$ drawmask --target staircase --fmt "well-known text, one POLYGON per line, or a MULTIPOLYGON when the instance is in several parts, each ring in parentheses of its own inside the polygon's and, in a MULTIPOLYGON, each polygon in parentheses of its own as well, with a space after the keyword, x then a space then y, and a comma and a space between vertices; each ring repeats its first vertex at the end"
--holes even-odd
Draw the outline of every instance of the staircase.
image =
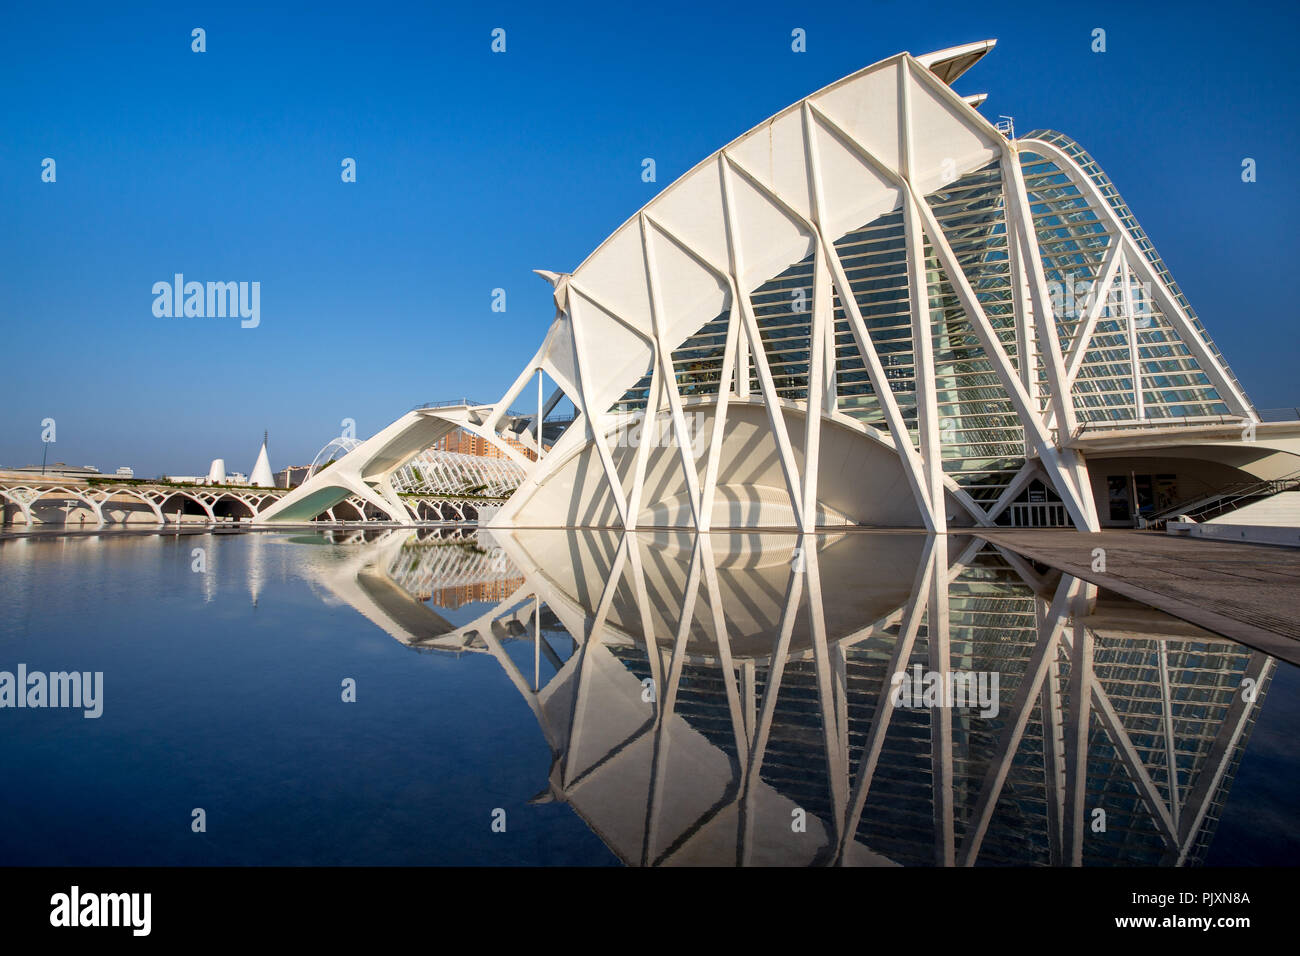
POLYGON ((1300 490, 1300 470, 1278 479, 1234 483, 1209 493, 1182 502, 1154 514, 1146 520, 1146 528, 1160 530, 1169 521, 1185 514, 1197 523, 1212 519, 1283 492, 1300 490))

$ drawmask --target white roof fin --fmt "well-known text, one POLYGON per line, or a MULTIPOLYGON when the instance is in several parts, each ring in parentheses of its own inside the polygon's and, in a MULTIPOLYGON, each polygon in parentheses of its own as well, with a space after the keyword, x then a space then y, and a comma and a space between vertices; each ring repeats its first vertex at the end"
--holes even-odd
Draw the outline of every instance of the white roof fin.
POLYGON ((949 85, 973 66, 996 45, 997 39, 987 39, 918 56, 916 60, 949 85))

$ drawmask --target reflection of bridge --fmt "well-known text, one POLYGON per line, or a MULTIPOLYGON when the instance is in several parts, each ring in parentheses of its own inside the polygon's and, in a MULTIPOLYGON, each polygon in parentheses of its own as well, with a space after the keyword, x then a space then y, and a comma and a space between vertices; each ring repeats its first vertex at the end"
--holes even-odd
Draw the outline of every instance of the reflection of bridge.
POLYGON ((454 627, 425 603, 434 592, 462 589, 468 592, 510 594, 522 584, 517 571, 498 547, 485 552, 473 537, 464 537, 458 529, 432 530, 423 533, 392 529, 380 532, 377 537, 360 529, 331 533, 335 543, 363 545, 343 562, 310 562, 305 567, 312 582, 322 586, 335 598, 351 606, 395 639, 407 644, 412 633, 424 635, 449 633, 454 627))
MULTIPOLYGON (((1185 864, 1203 860, 1272 671, 1273 659, 1147 609, 1102 598, 1090 613, 1091 586, 1069 576, 1047 581, 1016 556, 978 542, 913 535, 765 536, 533 531, 482 535, 519 570, 519 587, 479 619, 459 629, 398 610, 425 606, 407 596, 388 605, 382 627, 410 647, 492 654, 532 710, 552 751, 549 797, 567 802, 628 863, 1185 864), (999 714, 987 720, 966 709, 902 707, 891 695, 891 676, 918 666, 933 673, 986 672, 1000 675, 999 714), (534 643, 534 673, 527 675, 504 645, 522 639, 534 643), (797 810, 807 813, 806 833, 791 828, 797 810), (555 646, 557 624, 572 639, 555 646)), ((439 567, 457 582, 500 566, 492 549, 462 552, 439 567)), ((367 568, 402 567, 386 558, 368 561, 367 568)))
MULTIPOLYGON (((117 524, 229 523, 254 520, 289 494, 285 489, 193 486, 141 483, 91 484, 32 479, 0 482, 0 503, 3 507, 5 525, 20 516, 27 528, 44 524, 77 524, 79 519, 100 527, 117 524)), ((440 492, 433 482, 410 483, 395 497, 402 510, 395 520, 392 507, 381 509, 359 495, 347 495, 319 513, 318 520, 336 522, 468 523, 477 521, 481 507, 498 507, 501 501, 485 496, 440 492)), ((497 488, 493 485, 485 490, 488 494, 497 488)))

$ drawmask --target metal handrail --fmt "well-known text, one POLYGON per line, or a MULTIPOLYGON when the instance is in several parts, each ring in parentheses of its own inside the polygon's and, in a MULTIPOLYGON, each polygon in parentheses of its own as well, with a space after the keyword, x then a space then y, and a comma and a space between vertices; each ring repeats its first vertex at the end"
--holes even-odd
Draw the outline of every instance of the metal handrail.
POLYGON ((1183 416, 1162 419, 1090 420, 1079 423, 1072 435, 1073 438, 1079 438, 1087 431, 1110 430, 1119 430, 1170 427, 1187 424, 1201 424, 1240 425, 1248 420, 1243 417, 1219 414, 1207 416, 1183 416))
POLYGON ((430 408, 439 408, 460 406, 479 407, 487 403, 476 402, 466 398, 426 402, 416 404, 412 409, 412 411, 430 408))
POLYGON ((1146 526, 1152 528, 1164 525, 1171 518, 1185 514, 1194 519, 1199 515, 1205 515, 1213 509, 1214 514, 1221 514, 1229 510, 1227 506, 1247 498, 1269 497, 1283 491, 1300 489, 1300 470, 1282 477, 1251 482, 1240 482, 1225 486, 1217 492, 1192 498, 1158 512, 1147 519, 1146 526))

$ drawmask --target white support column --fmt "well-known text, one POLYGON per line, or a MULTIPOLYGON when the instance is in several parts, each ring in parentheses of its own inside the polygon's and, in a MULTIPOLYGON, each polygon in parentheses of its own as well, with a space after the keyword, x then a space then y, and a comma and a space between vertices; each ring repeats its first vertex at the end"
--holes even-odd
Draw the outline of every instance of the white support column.
MULTIPOLYGON (((593 615, 584 622, 584 631, 578 651, 579 658, 574 679, 574 695, 569 714, 569 726, 566 738, 569 742, 560 769, 560 782, 566 789, 573 782, 570 761, 588 715, 586 693, 589 689, 590 647, 601 645, 609 611, 622 576, 624 564, 629 559, 629 552, 636 547, 634 534, 624 532, 593 615)), ((656 689, 660 687, 658 671, 652 665, 656 689)), ((571 635, 576 641, 580 635, 570 630, 571 635)), ((647 640, 653 640, 653 633, 648 631, 647 640)))
MULTIPOLYGON (((1042 718, 1045 800, 1049 846, 1049 865, 1058 866, 1064 861, 1065 759, 1063 745, 1063 732, 1059 686, 1059 663, 1053 660, 1041 688, 1039 701, 1042 718)), ((1043 616, 1046 610, 1046 601, 1036 597, 1035 602, 1039 632, 1043 630, 1043 616)))
MULTIPOLYGON (((943 509, 942 498, 935 507, 923 473, 923 462, 913 445, 884 370, 837 252, 816 227, 809 224, 821 241, 841 304, 845 310, 866 370, 882 410, 905 474, 908 478, 922 518, 928 531, 935 531, 935 514, 943 509)), ((897 173, 887 168, 859 143, 812 104, 805 102, 805 124, 812 174, 814 217, 819 220, 824 203, 813 119, 834 135, 870 167, 896 185, 905 196, 905 186, 897 173)), ((788 213, 799 219, 797 211, 787 209, 788 213)))
MULTIPOLYGON (((1069 378, 1065 370, 1055 319, 1038 250, 1031 210, 1015 143, 1007 143, 1003 152, 1004 194, 1011 200, 1007 209, 1009 230, 1014 220, 1032 300, 1039 353, 1042 357, 1052 400, 1052 407, 1048 428, 1053 420, 1062 439, 1073 433, 1076 422, 1069 378)), ((1059 441, 1051 457, 1040 453, 1064 502, 1073 495, 1079 514, 1070 514, 1077 526, 1084 530, 1095 531, 1100 527, 1092 495, 1090 477, 1081 457, 1072 450, 1059 448, 1059 441)))
POLYGON ((640 548, 640 536, 634 533, 629 533, 625 536, 631 539, 629 553, 633 575, 633 586, 637 601, 639 617, 646 646, 652 678, 656 691, 656 707, 658 706, 657 691, 664 686, 666 674, 657 638, 651 609, 652 605, 640 548))
MULTIPOLYGON (((931 745, 931 779, 933 791, 933 817, 935 828, 935 864, 942 866, 955 865, 952 710, 944 705, 929 710, 931 745)), ((951 679, 951 659, 949 617, 949 582, 944 574, 933 573, 930 582, 931 589, 927 618, 927 642, 929 671, 939 676, 942 686, 948 686, 951 679)), ((946 548, 940 547, 936 552, 946 558, 946 548)))
POLYGON ((825 352, 825 366, 823 392, 823 403, 828 413, 832 414, 838 411, 838 389, 837 356, 838 349, 836 321, 833 306, 827 336, 827 346, 825 352))
POLYGON ((747 762, 748 740, 745 718, 737 681, 736 668, 731 651, 724 607, 710 534, 699 535, 704 561, 703 568, 709 609, 712 616, 719 666, 730 713, 735 747, 743 785, 743 776, 747 762))
POLYGON ((1165 743, 1166 765, 1166 788, 1169 795, 1169 803, 1175 830, 1180 830, 1180 803, 1177 760, 1172 707, 1173 701, 1170 684, 1167 641, 1157 638, 1161 694, 1161 714, 1165 743))
POLYGON ((653 865, 657 859, 655 852, 662 841, 659 834, 663 814, 664 792, 671 737, 667 730, 667 725, 675 710, 675 703, 687 652, 687 646, 694 617, 702 570, 702 542, 706 536, 696 535, 683 596, 677 631, 675 635, 667 683, 656 695, 658 701, 653 729, 654 739, 651 764, 649 793, 647 802, 645 836, 642 847, 642 866, 653 865))
POLYGON ((546 347, 545 342, 532 359, 520 373, 507 391, 493 407, 483 424, 486 430, 495 433, 502 417, 508 412, 510 404, 522 393, 532 375, 533 371, 538 368, 543 358, 546 347))
POLYGON ((803 574, 792 569, 788 579, 786 598, 777 634, 769 660, 767 679, 763 694, 762 706, 754 733, 742 796, 741 851, 741 865, 748 865, 751 861, 752 839, 755 821, 751 800, 754 781, 758 780, 769 739, 777 701, 789 652, 789 647, 802 592, 803 574))
POLYGON ((537 389, 538 411, 536 423, 536 449, 537 461, 541 460, 543 449, 543 432, 544 410, 543 394, 545 372, 539 367, 537 373, 537 389))
MULTIPOLYGON (((1015 318, 1017 351, 1017 367, 1023 387, 1037 406, 1037 364, 1038 346, 1031 317, 1030 299, 1028 293, 1028 276, 1025 263, 1028 254, 1033 254, 1023 249, 1018 232, 1008 226, 1006 236, 1013 309, 1015 318)), ((1004 221, 1009 215, 1009 204, 1004 190, 1003 203, 1004 221)))
MULTIPOLYGON (((1079 618, 1073 624, 1074 638, 1069 647, 1070 675, 1070 707, 1066 718, 1064 748, 1066 756, 1063 828, 1071 866, 1082 866, 1082 848, 1086 836, 1085 817, 1087 793, 1087 771, 1091 717, 1091 698, 1090 689, 1093 678, 1093 637, 1079 618)), ((1071 608, 1072 613, 1078 611, 1077 606, 1071 608)))
POLYGON ((1129 356, 1135 413, 1136 418, 1140 421, 1146 419, 1142 380, 1142 369, 1137 334, 1137 329, 1132 290, 1132 282, 1128 262, 1128 256, 1125 252, 1121 257, 1120 275, 1125 317, 1125 323, 1129 347, 1129 356))
POLYGON ((746 336, 740 336, 736 343, 735 386, 736 394, 739 398, 746 399, 750 398, 750 355, 746 336))
POLYGON ((805 427, 803 488, 803 513, 809 530, 815 528, 817 519, 817 496, 820 454, 820 440, 823 423, 823 414, 831 410, 823 407, 826 340, 827 328, 833 325, 831 301, 831 278, 822 247, 819 243, 814 252, 813 301, 810 326, 808 376, 805 427))
POLYGON ((657 416, 662 400, 662 377, 660 363, 653 362, 651 368, 651 378, 646 397, 646 405, 643 411, 640 430, 640 439, 634 451, 633 474, 633 482, 629 497, 629 530, 634 529, 639 522, 645 475, 647 470, 650 450, 655 444, 654 440, 646 435, 649 430, 657 431, 657 416))
POLYGON ((790 503, 799 531, 807 530, 803 513, 798 470, 794 463, 793 452, 784 418, 783 408, 777 396, 749 295, 745 292, 742 280, 743 270, 743 251, 739 237, 739 229, 735 219, 735 203, 732 182, 732 164, 724 152, 719 155, 720 173, 723 187, 724 209, 729 240, 730 268, 733 285, 738 294, 742 318, 750 351, 753 357, 768 416, 776 442, 790 503))
POLYGON ((1081 588, 1081 581, 1066 576, 1059 583, 1047 620, 1050 626, 1040 634, 1017 688, 1008 721, 1005 725, 999 742, 996 761, 990 764, 981 787, 979 797, 969 820, 958 863, 963 866, 973 866, 975 862, 1010 768, 1028 722, 1034 701, 1039 696, 1042 684, 1058 652, 1070 602, 1081 588))
MULTIPOLYGON (((1010 366, 1003 348, 941 228, 926 205, 910 192, 911 201, 919 211, 936 252, 967 317, 984 350, 1033 442, 1045 470, 1052 479, 1075 525, 1082 530, 1096 530, 1094 517, 1091 521, 1089 511, 1070 471, 1062 462, 1060 453, 1048 435, 1043 420, 1034 408, 1018 377, 1010 366)), ((1039 334, 1041 340, 1043 331, 1040 325, 1039 334)))
MULTIPOLYGON (((625 529, 629 526, 631 518, 626 498, 604 434, 605 425, 602 414, 598 419, 593 413, 587 401, 586 388, 587 375, 585 371, 583 358, 584 346, 580 330, 581 324, 576 313, 571 313, 577 378, 577 399, 589 433, 595 443, 617 511, 625 529)), ((578 291, 574 284, 570 283, 570 290, 578 291)), ((571 308, 575 301, 571 296, 570 301, 571 308)), ((587 297, 579 292, 582 299, 587 297)), ((651 344, 652 351, 657 347, 651 344)))
POLYGON ((539 595, 534 595, 534 681, 533 690, 536 694, 540 689, 540 671, 541 635, 540 608, 541 604, 539 595))
POLYGON ((668 400, 682 470, 686 485, 696 529, 701 529, 701 510, 699 478, 692 452, 693 442, 689 436, 682 408, 682 401, 669 346, 663 333, 662 298, 659 286, 659 275, 654 247, 652 229, 643 213, 639 218, 643 256, 650 296, 651 317, 656 343, 655 351, 668 400))
POLYGON ((809 607, 809 618, 822 726, 823 743, 826 750, 829 783, 828 790, 831 795, 833 814, 830 828, 836 845, 840 843, 839 829, 845 823, 848 783, 848 753, 840 746, 847 736, 839 722, 841 692, 832 677, 832 664, 827 635, 817 552, 817 537, 811 534, 801 536, 799 545, 803 552, 809 607))
POLYGON ((947 522, 941 442, 942 438, 938 417, 932 322, 929 298, 929 287, 921 222, 914 205, 906 200, 915 171, 913 162, 914 148, 909 68, 905 59, 900 59, 898 67, 900 149, 902 160, 902 179, 908 184, 903 203, 905 242, 911 316, 915 393, 917 405, 918 437, 936 533, 946 533, 947 522))
POLYGON ((884 681, 881 685, 872 719, 858 764, 858 774, 851 797, 836 859, 842 864, 847 849, 858 829, 887 732, 895 708, 892 675, 905 672, 920 624, 925 614, 932 590, 931 583, 936 574, 943 579, 947 561, 946 549, 936 549, 936 541, 947 541, 930 535, 926 540, 921 560, 918 564, 910 599, 902 615, 884 681))
POLYGON ((722 366, 719 377, 719 389, 715 406, 715 418, 710 440, 704 480, 700 495, 699 531, 707 531, 711 525, 723 437, 729 409, 731 385, 738 356, 743 354, 746 358, 745 383, 744 395, 748 396, 748 379, 747 352, 743 350, 743 338, 740 333, 739 295, 735 279, 726 268, 712 261, 648 213, 643 213, 644 218, 658 232, 670 240, 727 286, 730 303, 722 366))
POLYGON ((1029 288, 1038 348, 1047 374, 1054 414, 1061 430, 1067 434, 1072 432, 1075 424, 1073 406, 1068 391, 1063 389, 1066 378, 1053 306, 1048 291, 1032 219, 1032 213, 1015 144, 1005 140, 1002 156, 1004 194, 1008 201, 1006 210, 1008 230, 1014 229, 1019 238, 1029 288))
POLYGON ((713 426, 711 434, 701 499, 703 521, 700 531, 707 531, 711 529, 725 428, 730 407, 730 385, 735 365, 736 347, 741 340, 739 333, 739 311, 735 286, 728 277, 731 301, 729 318, 713 426))

